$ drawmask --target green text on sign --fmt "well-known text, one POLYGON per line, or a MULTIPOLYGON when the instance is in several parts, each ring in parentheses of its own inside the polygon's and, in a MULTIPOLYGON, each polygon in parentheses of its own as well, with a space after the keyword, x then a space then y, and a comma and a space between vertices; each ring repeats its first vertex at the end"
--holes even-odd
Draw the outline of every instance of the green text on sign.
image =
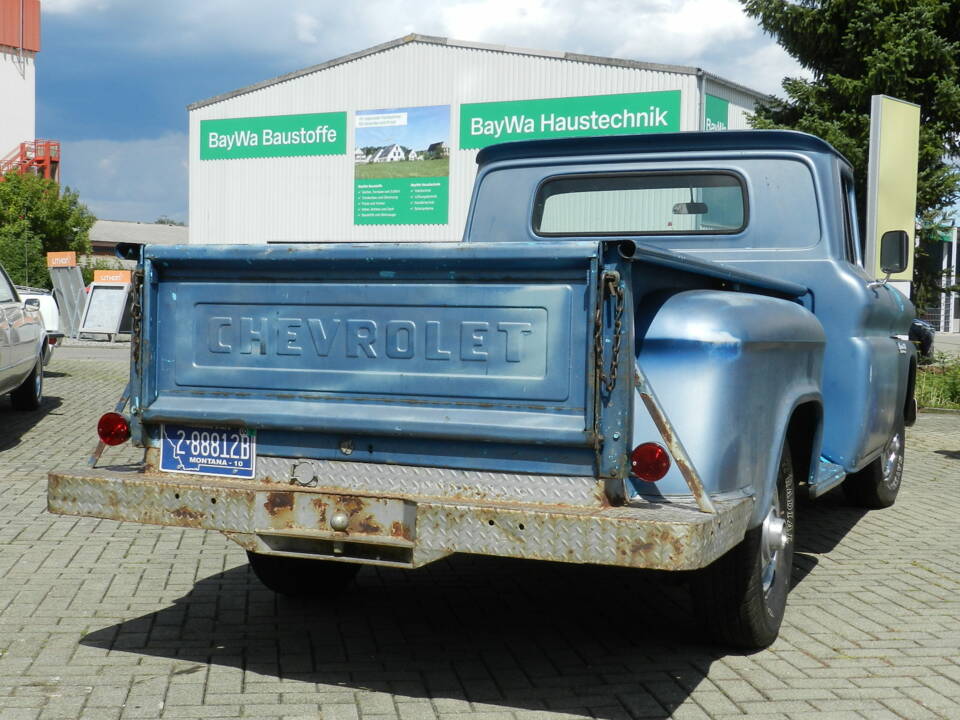
POLYGON ((323 155, 342 155, 346 153, 346 112, 334 112, 245 118, 236 118, 200 121, 200 160, 248 158, 289 157, 323 155))
POLYGON ((421 177, 417 178, 388 178, 355 180, 354 225, 395 225, 446 224, 448 220, 448 177, 421 177))
POLYGON ((640 93, 513 101, 463 104, 460 109, 460 149, 476 149, 502 142, 543 138, 573 137, 680 131, 681 91, 673 90, 640 93))

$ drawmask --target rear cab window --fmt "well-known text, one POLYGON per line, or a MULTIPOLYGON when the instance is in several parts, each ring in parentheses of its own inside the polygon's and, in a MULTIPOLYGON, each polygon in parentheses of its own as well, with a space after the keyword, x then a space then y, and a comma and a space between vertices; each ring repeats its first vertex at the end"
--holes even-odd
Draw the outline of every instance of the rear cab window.
POLYGON ((541 236, 668 235, 710 235, 739 233, 746 227, 748 215, 747 193, 742 179, 731 172, 682 172, 678 173, 656 173, 564 176, 545 180, 538 189, 534 205, 532 223, 534 232, 541 236))

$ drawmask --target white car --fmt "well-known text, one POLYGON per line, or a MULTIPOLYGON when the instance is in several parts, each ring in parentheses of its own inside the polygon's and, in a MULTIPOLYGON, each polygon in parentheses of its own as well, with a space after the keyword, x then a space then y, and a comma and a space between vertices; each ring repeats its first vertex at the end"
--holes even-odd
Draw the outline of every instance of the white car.
POLYGON ((0 395, 10 393, 13 408, 20 410, 30 410, 38 408, 42 400, 43 362, 48 343, 39 301, 35 298, 22 300, 4 270, 0 266, 0 395))
POLYGON ((44 350, 43 366, 47 365, 52 357, 55 347, 61 343, 64 336, 60 324, 60 311, 56 297, 51 291, 43 289, 23 286, 14 286, 22 302, 31 299, 36 299, 39 303, 39 309, 44 323, 47 340, 44 350))

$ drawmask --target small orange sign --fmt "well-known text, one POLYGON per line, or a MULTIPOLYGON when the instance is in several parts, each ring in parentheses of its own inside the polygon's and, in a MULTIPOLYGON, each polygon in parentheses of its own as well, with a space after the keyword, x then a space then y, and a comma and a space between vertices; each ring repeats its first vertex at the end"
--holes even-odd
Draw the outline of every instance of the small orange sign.
POLYGON ((130 284, 132 280, 131 272, 127 270, 95 270, 94 275, 93 282, 104 283, 111 283, 130 284))
POLYGON ((48 252, 46 256, 47 260, 47 267, 71 267, 77 265, 76 253, 73 251, 61 251, 59 252, 48 252))

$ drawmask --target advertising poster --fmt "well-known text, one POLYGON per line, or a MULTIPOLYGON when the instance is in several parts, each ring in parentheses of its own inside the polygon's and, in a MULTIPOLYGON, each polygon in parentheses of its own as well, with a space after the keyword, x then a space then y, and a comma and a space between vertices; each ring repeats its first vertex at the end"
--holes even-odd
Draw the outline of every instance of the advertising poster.
POLYGON ((502 142, 533 139, 666 132, 680 131, 681 90, 669 90, 638 93, 463 104, 460 113, 460 149, 478 149, 502 142))
POLYGON ((446 224, 448 220, 450 109, 448 105, 359 111, 355 115, 354 225, 446 224))

